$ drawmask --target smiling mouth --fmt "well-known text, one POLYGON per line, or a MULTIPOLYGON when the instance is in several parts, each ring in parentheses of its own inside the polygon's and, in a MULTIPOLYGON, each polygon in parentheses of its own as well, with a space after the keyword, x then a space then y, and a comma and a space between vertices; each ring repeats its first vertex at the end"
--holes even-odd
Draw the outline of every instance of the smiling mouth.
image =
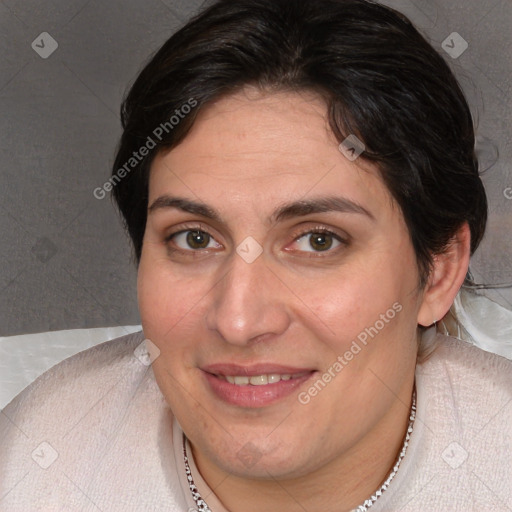
POLYGON ((251 376, 243 375, 214 375, 218 378, 232 384, 239 386, 263 386, 277 383, 281 381, 287 381, 297 379, 305 376, 312 372, 309 371, 293 374, 276 374, 278 373, 255 375, 251 376))
POLYGON ((210 391, 224 402, 238 407, 251 408, 265 407, 285 399, 317 373, 315 369, 309 368, 284 365, 272 363, 260 363, 249 365, 243 365, 227 363, 217 363, 200 368, 206 384, 210 391))

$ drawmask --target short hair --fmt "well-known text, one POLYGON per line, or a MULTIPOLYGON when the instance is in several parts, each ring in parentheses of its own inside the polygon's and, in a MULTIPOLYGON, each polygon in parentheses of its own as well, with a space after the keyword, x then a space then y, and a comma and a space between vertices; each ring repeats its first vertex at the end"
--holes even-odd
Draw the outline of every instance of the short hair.
POLYGON ((140 260, 147 216, 149 172, 154 155, 163 149, 171 149, 186 137, 201 110, 213 101, 235 93, 247 86, 254 86, 264 91, 314 91, 324 100, 331 130, 340 143, 353 134, 365 144, 362 158, 375 164, 387 188, 402 211, 416 256, 421 286, 426 283, 434 256, 445 251, 458 229, 467 221, 471 235, 471 254, 476 250, 483 236, 487 219, 487 199, 478 171, 472 115, 461 88, 447 63, 405 16, 388 7, 366 0, 219 0, 208 7, 168 39, 139 74, 121 106, 123 131, 113 168, 114 176, 150 138, 155 146, 143 159, 137 160, 127 174, 113 189, 113 196, 122 214, 134 248, 136 260, 140 260), (183 106, 193 102, 194 107, 184 116, 183 106), (182 113, 177 123, 168 120, 182 113))

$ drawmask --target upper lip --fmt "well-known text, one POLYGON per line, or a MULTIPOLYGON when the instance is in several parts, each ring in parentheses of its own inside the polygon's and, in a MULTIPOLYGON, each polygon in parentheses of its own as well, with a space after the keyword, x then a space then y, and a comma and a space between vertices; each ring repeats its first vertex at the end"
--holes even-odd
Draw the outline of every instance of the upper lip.
POLYGON ((262 363, 250 365, 242 365, 227 363, 219 363, 201 367, 202 370, 211 374, 225 376, 254 376, 268 374, 277 374, 284 375, 288 374, 292 375, 300 373, 312 372, 316 370, 309 368, 303 368, 280 365, 269 363, 262 363))

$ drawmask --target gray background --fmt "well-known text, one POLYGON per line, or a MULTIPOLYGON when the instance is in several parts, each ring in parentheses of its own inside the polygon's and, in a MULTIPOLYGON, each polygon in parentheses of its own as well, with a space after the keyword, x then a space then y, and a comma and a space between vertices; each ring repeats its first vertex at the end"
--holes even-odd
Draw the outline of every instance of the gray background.
MULTIPOLYGON (((149 56, 204 3, 200 0, 45 0, 0 0, 0 102, 1 116, 0 163, 0 336, 63 329, 135 324, 139 323, 136 304, 135 271, 128 240, 109 198, 97 200, 92 191, 107 180, 120 132, 119 105, 126 89, 149 56), (46 31, 59 43, 56 51, 44 60, 31 46, 46 31)), ((453 66, 471 103, 477 124, 478 146, 483 168, 489 168, 483 177, 490 199, 491 219, 485 241, 473 259, 472 268, 477 281, 491 283, 512 282, 512 212, 512 188, 510 123, 511 109, 512 1, 508 0, 403 1, 383 1, 406 14, 453 66), (468 49, 455 60, 442 50, 442 42, 455 31, 469 43, 468 49)), ((511 288, 487 292, 496 301, 512 309, 511 288)))

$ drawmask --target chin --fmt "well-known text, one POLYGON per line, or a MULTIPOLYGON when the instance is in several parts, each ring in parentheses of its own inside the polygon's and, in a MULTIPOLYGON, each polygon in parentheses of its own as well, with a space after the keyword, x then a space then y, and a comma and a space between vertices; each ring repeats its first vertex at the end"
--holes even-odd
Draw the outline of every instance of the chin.
POLYGON ((217 465, 227 472, 241 478, 262 479, 276 478, 281 479, 297 478, 308 473, 313 469, 308 462, 308 453, 314 453, 313 447, 308 448, 301 436, 293 437, 285 429, 279 436, 275 435, 269 437, 269 429, 264 429, 260 432, 241 432, 238 436, 235 432, 232 437, 228 435, 224 437, 221 443, 215 443, 206 448, 217 465))

